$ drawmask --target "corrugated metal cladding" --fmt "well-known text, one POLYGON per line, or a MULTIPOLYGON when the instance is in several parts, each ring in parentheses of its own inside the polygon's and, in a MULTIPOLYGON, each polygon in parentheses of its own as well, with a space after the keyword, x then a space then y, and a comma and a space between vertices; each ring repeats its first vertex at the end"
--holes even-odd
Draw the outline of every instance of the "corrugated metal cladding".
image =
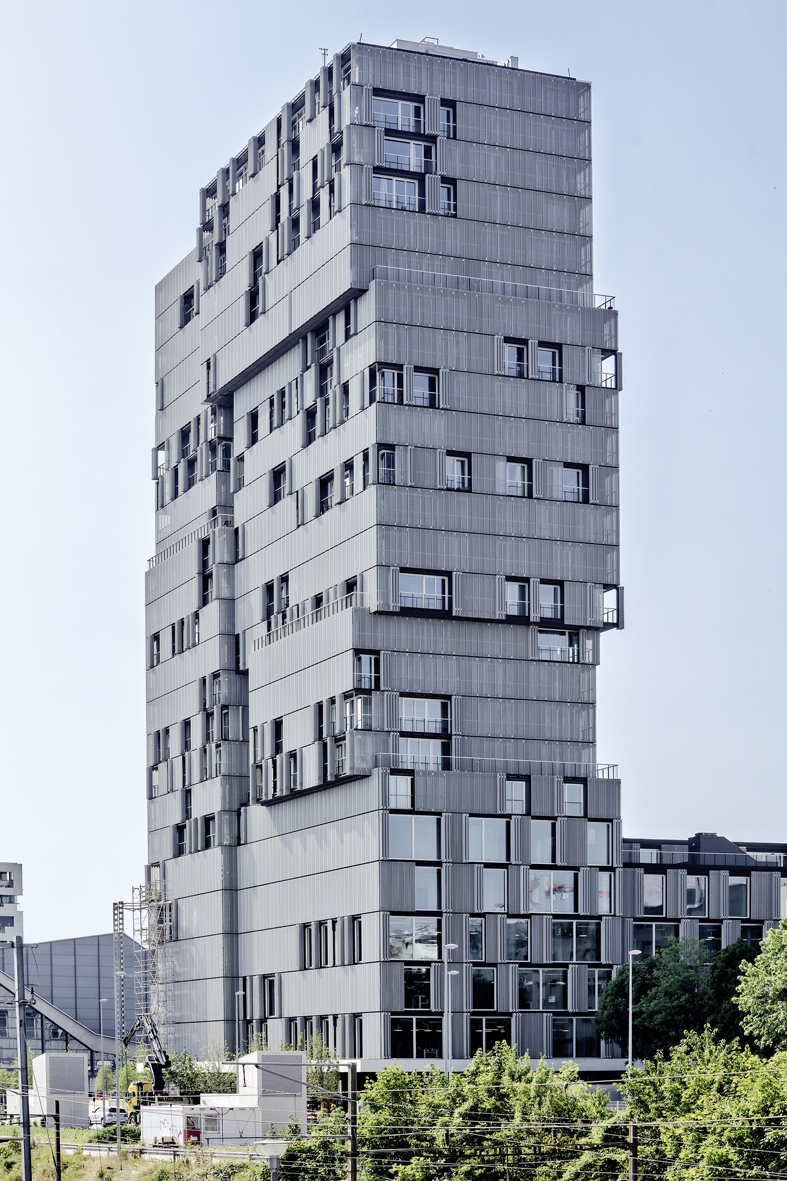
MULTIPOLYGON (((618 407, 621 368, 615 307, 593 296, 589 86, 462 56, 353 44, 306 84, 304 105, 287 103, 201 190, 196 248, 156 288, 155 551, 147 577, 147 784, 151 877, 178 906, 165 1035, 171 1052, 236 1041, 236 992, 241 994, 241 1036, 267 1035, 271 1045, 319 1032, 341 1053, 373 1060, 401 1052, 401 1030, 442 1013, 447 989, 432 961, 454 942, 454 1052, 465 1056, 492 979, 497 1013, 512 1017, 512 1038, 536 1055, 551 1052, 550 1016, 530 1006, 535 972, 565 957, 566 928, 553 929, 552 905, 574 899, 567 921, 607 911, 611 878, 621 865, 620 782, 595 765, 595 674, 602 630, 614 626, 618 571, 618 407)), ((621 919, 603 917, 600 963, 623 963, 631 935, 621 919)), ((574 965, 569 993, 572 1012, 587 1011, 587 969, 574 965)), ((632 917, 642 900, 627 871, 617 891, 632 917)))

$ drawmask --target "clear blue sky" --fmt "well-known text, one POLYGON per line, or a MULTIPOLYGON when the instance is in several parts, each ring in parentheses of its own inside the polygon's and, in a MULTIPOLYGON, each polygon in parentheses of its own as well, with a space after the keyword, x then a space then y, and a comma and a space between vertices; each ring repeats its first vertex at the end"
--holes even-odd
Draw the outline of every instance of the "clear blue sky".
POLYGON ((129 897, 145 862, 143 573, 154 542, 149 450, 153 440, 153 285, 194 243, 198 188, 319 69, 321 45, 333 53, 358 36, 382 44, 429 35, 499 60, 516 53, 522 67, 582 77, 593 83, 596 289, 618 299, 627 386, 622 398, 622 563, 627 595, 627 630, 604 637, 599 682, 599 759, 620 764, 624 782, 624 828, 627 835, 684 836, 701 828, 741 839, 787 839, 781 738, 785 708, 785 296, 785 3, 669 2, 446 3, 261 5, 248 2, 8 3, 3 6, 2 186, 4 217, 2 284, 4 430, 3 732, 0 857, 25 862, 27 938, 66 937, 111 929, 111 900, 129 897))

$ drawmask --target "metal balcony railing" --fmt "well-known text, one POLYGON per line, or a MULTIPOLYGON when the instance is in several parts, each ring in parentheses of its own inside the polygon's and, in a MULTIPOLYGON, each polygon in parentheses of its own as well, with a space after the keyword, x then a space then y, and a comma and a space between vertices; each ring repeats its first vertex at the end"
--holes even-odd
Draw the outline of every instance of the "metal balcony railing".
POLYGON ((400 592, 400 607, 425 610, 444 611, 448 609, 448 601, 447 596, 441 595, 413 594, 400 592))
MULTIPOLYGON (((441 755, 432 760, 444 765, 439 768, 424 767, 420 769, 434 769, 505 775, 510 778, 536 776, 548 776, 568 778, 597 779, 619 779, 618 764, 577 763, 532 759, 511 759, 479 758, 468 756, 441 755)), ((402 753, 376 752, 375 757, 375 766, 393 769, 408 766, 418 757, 402 753)))
POLYGON ((399 728, 402 733, 417 733, 446 734, 450 733, 449 719, 433 719, 408 717, 400 715, 399 728))
POLYGON ((538 650, 538 659, 552 661, 575 663, 579 662, 579 650, 576 646, 543 647, 539 645, 538 650))
POLYGON ((389 115, 377 112, 373 114, 373 122, 375 127, 381 127, 387 130, 396 130, 418 134, 423 134, 423 119, 406 116, 397 116, 389 115))
POLYGON ((425 211, 425 198, 418 196, 394 195, 377 193, 373 193, 373 204, 381 207, 406 211, 412 211, 421 212, 425 211))
POLYGON ((388 169, 402 171, 422 173, 422 174, 433 173, 435 169, 434 161, 427 158, 412 158, 397 154, 392 154, 386 153, 384 159, 384 167, 388 169))
POLYGON ((471 477, 468 475, 454 474, 448 474, 446 477, 446 486, 448 489, 469 491, 471 488, 471 477))
POLYGON ((223 513, 217 515, 152 557, 148 561, 148 569, 152 569, 196 540, 208 536, 213 529, 220 527, 234 527, 234 518, 232 513, 223 513))
POLYGON ((533 284, 418 270, 382 265, 373 267, 373 279, 481 293, 485 293, 593 308, 614 309, 614 297, 588 291, 554 288, 533 284))

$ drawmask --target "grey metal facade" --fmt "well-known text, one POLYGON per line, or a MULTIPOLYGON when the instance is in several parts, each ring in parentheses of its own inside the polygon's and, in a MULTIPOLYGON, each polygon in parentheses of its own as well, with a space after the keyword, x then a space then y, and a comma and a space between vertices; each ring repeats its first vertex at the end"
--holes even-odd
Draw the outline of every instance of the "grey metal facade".
POLYGON ((397 42, 390 48, 353 43, 321 70, 200 192, 196 248, 156 286, 155 551, 146 578, 149 876, 172 912, 166 1033, 171 1049, 234 1045, 237 1004, 245 1036, 264 1032, 272 1048, 318 1031, 343 1055, 368 1064, 443 1056, 444 943, 453 943, 453 1055, 459 1060, 502 1033, 535 1055, 592 1057, 592 991, 625 956, 625 920, 615 916, 611 879, 622 863, 617 769, 595 764, 595 674, 602 631, 623 625, 619 570, 618 403, 622 372, 615 305, 593 293, 590 86, 435 46, 397 42))

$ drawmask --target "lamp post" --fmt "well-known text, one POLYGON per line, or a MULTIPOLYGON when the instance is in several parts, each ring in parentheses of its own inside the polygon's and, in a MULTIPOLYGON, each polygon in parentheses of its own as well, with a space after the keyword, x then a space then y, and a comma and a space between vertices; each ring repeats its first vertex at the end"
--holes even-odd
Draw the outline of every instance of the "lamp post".
POLYGON ((240 1053, 240 999, 244 994, 242 990, 235 992, 236 1044, 236 1093, 240 1094, 240 1067, 239 1063, 240 1053))
POLYGON ((278 1181, 278 1170, 281 1157, 288 1146, 289 1142, 282 1140, 268 1140, 261 1142, 261 1147, 268 1159, 271 1172, 271 1181, 278 1181))
POLYGON ((633 1058, 632 1048, 633 1028, 633 957, 641 954, 641 950, 629 950, 629 957, 628 1003, 628 1066, 631 1070, 633 1058))
POLYGON ((450 962, 449 952, 456 949, 458 945, 454 943, 444 943, 443 949, 446 995, 446 1018, 447 1022, 446 1035, 446 1075, 449 1080, 451 1073, 452 1049, 451 991, 451 976, 458 975, 457 971, 449 971, 448 966, 450 962))
POLYGON ((100 1014, 100 1049, 102 1080, 102 1129, 106 1123, 106 1066, 104 1056, 103 1006, 107 1002, 109 998, 99 998, 100 1014))

